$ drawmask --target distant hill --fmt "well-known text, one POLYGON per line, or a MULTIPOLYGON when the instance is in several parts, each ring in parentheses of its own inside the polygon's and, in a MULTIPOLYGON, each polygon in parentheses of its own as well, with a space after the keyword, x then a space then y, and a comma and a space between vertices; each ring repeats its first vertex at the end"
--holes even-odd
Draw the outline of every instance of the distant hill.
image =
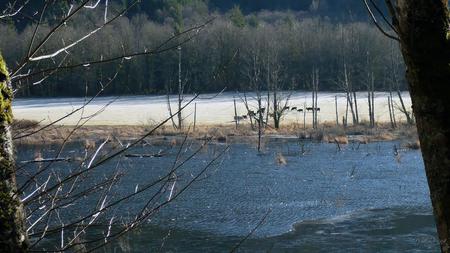
MULTIPOLYGON (((287 11, 304 12, 307 14, 316 16, 327 17, 333 20, 363 20, 367 19, 367 13, 361 0, 256 0, 164 0, 146 0, 131 9, 128 15, 133 15, 137 13, 145 13, 154 20, 163 20, 167 7, 175 4, 205 6, 209 12, 213 12, 226 13, 235 6, 239 6, 245 15, 266 10, 269 11, 287 11)), ((32 15, 42 8, 42 1, 30 1, 24 10, 28 17, 32 15)), ((136 0, 109 0, 110 4, 117 9, 120 9, 124 6, 128 6, 136 0)), ((68 10, 69 1, 60 1, 53 4, 59 5, 61 10, 68 10)), ((4 10, 8 5, 8 3, 13 1, 4 0, 0 2, 0 10, 4 10)), ((383 6, 383 0, 374 0, 383 6)), ((29 22, 28 18, 24 18, 23 22, 29 22)), ((47 13, 51 16, 55 13, 47 13)), ((79 0, 74 0, 77 2, 82 2, 79 0)))
POLYGON ((286 0, 280 0, 276 1, 272 0, 261 0, 257 1, 249 0, 211 0, 209 5, 213 8, 216 8, 222 11, 226 11, 235 5, 239 5, 245 13, 257 12, 262 10, 283 11, 288 10, 309 12, 334 18, 343 18, 347 17, 351 14, 359 18, 368 16, 367 15, 361 0, 286 0))
MULTIPOLYGON (((334 19, 344 20, 353 19, 367 19, 367 13, 361 0, 256 0, 188 0, 175 0, 171 2, 182 2, 186 3, 199 2, 207 3, 210 11, 217 11, 224 14, 235 6, 239 6, 242 10, 244 14, 249 14, 266 10, 271 11, 301 11, 312 15, 325 16, 334 19)), ((172 1, 162 0, 151 0, 142 2, 140 10, 145 12, 150 16, 155 17, 157 12, 166 4, 172 1)), ((374 0, 383 6, 384 0, 374 0)), ((120 2, 124 2, 124 0, 114 0, 120 2)))

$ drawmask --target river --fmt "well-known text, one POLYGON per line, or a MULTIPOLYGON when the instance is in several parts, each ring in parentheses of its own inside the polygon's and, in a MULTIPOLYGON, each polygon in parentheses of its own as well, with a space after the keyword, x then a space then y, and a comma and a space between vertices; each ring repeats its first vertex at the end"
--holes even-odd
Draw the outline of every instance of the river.
MULTIPOLYGON (((145 223, 139 230, 129 233, 109 246, 108 252, 228 252, 257 226, 256 230, 240 247, 239 252, 439 252, 439 247, 421 153, 417 150, 401 150, 398 156, 394 156, 394 146, 399 147, 400 142, 376 142, 365 145, 349 144, 339 151, 336 145, 312 142, 286 138, 267 139, 263 154, 259 154, 252 143, 233 143, 220 161, 178 198, 145 223), (276 159, 281 153, 287 161, 285 165, 279 164, 276 159), (266 219, 257 227, 267 213, 266 219)), ((166 173, 177 153, 177 148, 169 150, 167 155, 159 158, 122 158, 121 164, 126 172, 114 194, 118 196, 134 191, 137 186, 166 173)), ((185 165, 179 176, 189 178, 189 173, 194 174, 224 148, 225 144, 213 143, 185 165)), ((145 195, 127 202, 123 214, 141 206, 146 199, 145 195)), ((38 146, 19 146, 19 159, 25 159, 33 155, 38 146)), ((136 147, 133 152, 142 153, 160 150, 161 146, 136 147)), ((116 163, 112 163, 102 168, 97 176, 111 174, 116 163)), ((45 147, 44 153, 52 154, 57 151, 55 147, 45 147)), ((68 216, 81 215, 83 206, 79 207, 68 216)), ((67 155, 78 152, 68 148, 67 155)), ((182 179, 175 192, 183 187, 182 179)), ((191 148, 197 145, 194 141, 191 148)))

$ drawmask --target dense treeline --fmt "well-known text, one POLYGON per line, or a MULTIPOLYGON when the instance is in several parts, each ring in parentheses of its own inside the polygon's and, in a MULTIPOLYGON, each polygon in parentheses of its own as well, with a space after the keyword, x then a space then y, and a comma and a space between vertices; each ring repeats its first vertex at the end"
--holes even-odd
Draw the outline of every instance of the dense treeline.
MULTIPOLYGON (((180 3, 184 5, 191 5, 204 6, 213 12, 226 13, 235 6, 240 6, 244 14, 249 14, 262 11, 288 11, 301 12, 306 15, 308 14, 325 17, 333 19, 346 20, 353 20, 351 19, 363 20, 367 20, 367 15, 361 0, 274 0, 177 0, 144 0, 134 8, 130 10, 129 15, 132 16, 139 13, 143 13, 149 16, 153 20, 163 20, 166 16, 164 15, 170 7, 180 3)), ((23 11, 29 16, 42 7, 42 1, 31 1, 23 11)), ((110 0, 109 2, 114 4, 118 8, 128 6, 136 0, 110 0)), ((54 1, 58 5, 61 11, 67 11, 71 2, 81 2, 81 0, 73 0, 69 1, 54 1)), ((0 10, 6 9, 9 1, 3 1, 0 4, 0 10)), ((49 18, 59 11, 48 12, 49 18)), ((384 0, 374 0, 378 3, 382 3, 384 0)), ((17 5, 22 2, 18 1, 17 5)), ((24 16, 25 22, 27 19, 24 16)))
MULTIPOLYGON (((399 50, 395 43, 384 37, 371 25, 365 22, 336 22, 322 17, 305 17, 302 12, 289 12, 265 11, 244 15, 239 7, 235 7, 222 14, 212 14, 202 1, 186 1, 188 4, 161 7, 163 20, 154 20, 142 13, 121 17, 98 33, 65 54, 39 63, 31 71, 53 67, 58 64, 69 65, 81 62, 98 60, 153 49, 178 31, 206 21, 211 15, 215 15, 216 19, 181 48, 182 79, 189 92, 213 92, 221 90, 225 87, 229 90, 251 90, 256 73, 260 87, 266 87, 268 76, 277 76, 277 87, 284 89, 310 89, 312 71, 318 70, 320 80, 319 89, 332 91, 345 90, 365 90, 370 78, 374 77, 376 89, 404 89, 403 68, 399 50)), ((37 77, 16 82, 17 96, 78 96, 94 94, 118 72, 117 76, 102 94, 159 94, 176 92, 178 77, 178 50, 174 49, 157 55, 136 57, 106 64, 82 67, 54 73, 43 82, 37 77)), ((31 24, 19 30, 12 24, 0 24, 0 47, 10 66, 14 67, 26 52, 33 30, 31 24)), ((103 16, 100 10, 83 12, 54 36, 43 51, 59 48, 89 32, 102 22, 103 16)), ((51 27, 50 20, 39 29, 38 38, 43 36, 51 27)))

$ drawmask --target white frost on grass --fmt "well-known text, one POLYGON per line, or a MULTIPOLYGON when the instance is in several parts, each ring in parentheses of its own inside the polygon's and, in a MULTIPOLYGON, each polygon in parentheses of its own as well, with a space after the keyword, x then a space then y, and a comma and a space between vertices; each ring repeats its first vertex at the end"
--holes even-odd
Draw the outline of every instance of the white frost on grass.
MULTIPOLYGON (((101 113, 90 120, 86 125, 145 125, 162 121, 168 117, 167 103, 166 96, 126 96, 119 99, 110 105, 101 113)), ((17 98, 13 105, 14 114, 17 119, 26 119, 40 121, 44 124, 56 120, 81 106, 85 98, 43 98, 23 99, 17 98)), ((233 93, 225 93, 211 100, 196 100, 183 111, 183 115, 186 119, 186 124, 193 123, 194 113, 194 103, 197 103, 197 125, 234 124, 234 112, 233 97, 235 95, 239 117, 247 113, 244 105, 238 96, 233 93)), ((341 93, 324 93, 318 94, 318 106, 320 110, 318 117, 320 123, 336 121, 335 108, 335 96, 338 96, 339 121, 342 122, 342 118, 345 114, 346 104, 345 95, 341 93)), ((375 117, 377 122, 389 122, 388 93, 378 92, 375 95, 375 117)), ((311 92, 296 92, 291 97, 289 105, 303 108, 305 102, 307 107, 311 107, 311 92)), ((114 99, 113 97, 102 97, 96 99, 84 109, 84 115, 92 114, 99 110, 114 99)), ((360 120, 368 121, 368 104, 366 91, 357 94, 360 120)), ((303 113, 295 111, 289 111, 282 122, 287 123, 296 123, 303 124, 303 113)), ((79 119, 81 113, 76 113, 58 123, 64 125, 75 125, 79 119)), ((396 119, 405 122, 405 116, 399 111, 400 103, 398 97, 394 95, 394 103, 396 119)), ((408 110, 411 110, 411 100, 408 93, 403 92, 402 96, 408 110)), ((251 94, 247 94, 251 107, 256 111, 256 103, 251 94)), ((307 125, 312 121, 312 114, 307 112, 306 117, 307 125)), ((173 112, 177 106, 174 95, 171 99, 173 112)), ((348 122, 352 123, 351 115, 349 111, 348 122)), ((189 101, 190 96, 186 96, 185 101, 189 101)))

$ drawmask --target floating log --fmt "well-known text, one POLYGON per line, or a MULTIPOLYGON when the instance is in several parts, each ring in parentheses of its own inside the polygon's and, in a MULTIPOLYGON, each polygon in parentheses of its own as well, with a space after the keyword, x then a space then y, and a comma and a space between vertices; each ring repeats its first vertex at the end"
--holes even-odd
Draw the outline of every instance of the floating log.
POLYGON ((73 159, 66 157, 68 158, 47 158, 49 159, 40 158, 33 160, 21 161, 21 163, 25 163, 23 164, 30 163, 41 163, 58 162, 69 162, 73 159))
POLYGON ((126 154, 125 157, 134 158, 155 158, 162 157, 165 155, 162 153, 158 153, 154 154, 126 154))

